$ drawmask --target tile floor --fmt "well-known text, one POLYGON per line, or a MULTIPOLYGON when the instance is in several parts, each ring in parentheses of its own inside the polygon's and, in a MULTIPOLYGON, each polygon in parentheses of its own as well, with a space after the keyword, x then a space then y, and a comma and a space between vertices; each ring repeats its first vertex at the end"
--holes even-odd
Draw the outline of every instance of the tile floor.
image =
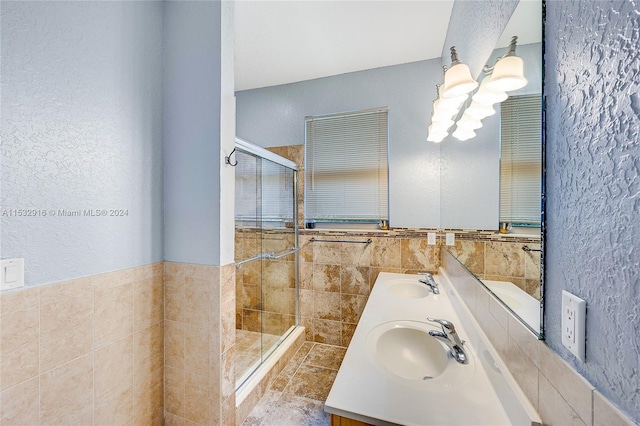
POLYGON ((243 423, 242 426, 324 426, 330 424, 330 416, 324 412, 324 404, 346 351, 346 348, 311 342, 305 342, 282 371, 262 398, 243 423))

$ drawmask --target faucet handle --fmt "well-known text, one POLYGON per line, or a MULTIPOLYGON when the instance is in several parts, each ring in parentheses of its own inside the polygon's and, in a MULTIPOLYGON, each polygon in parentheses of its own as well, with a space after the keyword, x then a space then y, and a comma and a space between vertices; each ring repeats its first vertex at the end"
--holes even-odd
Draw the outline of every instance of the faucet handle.
POLYGON ((433 278, 433 274, 432 274, 429 272, 417 272, 417 275, 422 275, 426 277, 424 278, 433 278))
POLYGON ((450 321, 443 319, 437 319, 428 317, 427 320, 430 321, 435 322, 441 325, 443 330, 450 333, 455 331, 455 326, 450 321))

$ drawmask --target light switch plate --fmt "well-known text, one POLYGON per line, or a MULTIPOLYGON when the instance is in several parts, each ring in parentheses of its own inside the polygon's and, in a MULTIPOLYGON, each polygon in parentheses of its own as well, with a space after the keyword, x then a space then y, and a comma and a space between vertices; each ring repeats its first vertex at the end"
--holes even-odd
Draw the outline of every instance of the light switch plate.
POLYGON ((5 290, 19 288, 24 286, 24 258, 17 258, 13 259, 0 260, 0 290, 5 290))
POLYGON ((446 245, 449 246, 454 246, 455 244, 455 233, 446 233, 446 245))
POLYGON ((436 233, 434 232, 428 232, 427 236, 428 244, 429 245, 435 245, 436 243, 436 233))
POLYGON ((562 292, 562 313, 561 317, 562 337, 562 342, 565 347, 579 359, 584 362, 585 360, 585 333, 586 311, 586 302, 582 299, 564 290, 562 292))

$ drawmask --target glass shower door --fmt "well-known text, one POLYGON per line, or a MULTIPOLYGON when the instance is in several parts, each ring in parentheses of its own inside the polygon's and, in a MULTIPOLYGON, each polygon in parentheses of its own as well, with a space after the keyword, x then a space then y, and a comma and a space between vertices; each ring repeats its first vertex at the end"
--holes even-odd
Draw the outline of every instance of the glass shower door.
POLYGON ((236 229, 235 252, 236 268, 236 387, 240 386, 280 343, 298 323, 297 256, 297 201, 296 197, 297 171, 265 158, 237 150, 236 183, 236 229))
POLYGON ((236 222, 235 231, 236 293, 236 386, 239 386, 260 363, 262 356, 261 322, 262 296, 262 239, 261 235, 262 219, 262 207, 261 158, 242 152, 237 152, 236 157, 235 200, 236 222))
POLYGON ((261 229, 263 257, 262 261, 262 298, 263 302, 262 317, 262 352, 263 360, 269 354, 296 324, 297 298, 296 282, 297 230, 294 205, 295 201, 295 172, 281 165, 266 159, 262 159, 262 222, 261 229))

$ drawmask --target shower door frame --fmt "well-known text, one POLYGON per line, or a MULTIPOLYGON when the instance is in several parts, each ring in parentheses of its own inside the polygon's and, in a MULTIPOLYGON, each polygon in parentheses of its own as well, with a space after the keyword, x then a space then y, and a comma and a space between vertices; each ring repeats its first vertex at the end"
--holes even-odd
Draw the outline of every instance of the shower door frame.
MULTIPOLYGON (((260 367, 282 343, 291 333, 295 329, 300 326, 300 300, 299 263, 299 252, 300 248, 299 244, 298 177, 299 172, 297 164, 270 151, 239 138, 236 138, 235 150, 260 159, 264 159, 270 161, 286 168, 292 170, 293 219, 294 239, 294 246, 290 252, 277 256, 280 257, 290 254, 295 254, 294 266, 295 280, 295 325, 280 336, 279 342, 267 351, 262 348, 259 362, 255 368, 248 372, 239 383, 235 383, 237 389, 243 385, 260 367)), ((266 253, 261 249, 260 255, 249 259, 244 259, 236 263, 236 268, 245 262, 270 259, 271 253, 266 253)), ((261 235, 264 230, 261 224, 260 229, 261 235)), ((261 271, 261 289, 262 287, 262 273, 261 271)), ((261 309, 261 315, 265 312, 261 309)), ((261 326, 261 334, 264 333, 261 326)))

